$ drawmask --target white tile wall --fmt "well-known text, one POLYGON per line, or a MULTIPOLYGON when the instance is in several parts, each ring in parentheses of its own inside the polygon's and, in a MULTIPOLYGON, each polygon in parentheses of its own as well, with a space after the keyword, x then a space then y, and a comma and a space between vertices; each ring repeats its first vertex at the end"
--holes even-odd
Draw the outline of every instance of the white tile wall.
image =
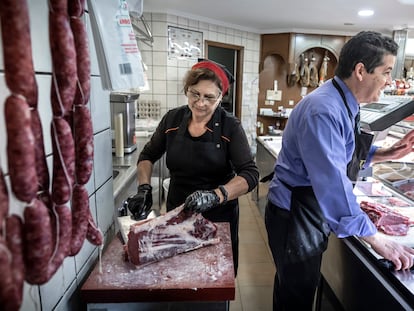
MULTIPOLYGON (((242 46, 244 47, 243 79, 250 81, 258 77, 258 72, 260 45, 260 35, 239 30, 233 28, 220 26, 183 17, 170 14, 162 14, 145 12, 144 16, 150 27, 155 40, 152 48, 141 42, 137 42, 141 51, 143 60, 148 67, 148 77, 151 90, 142 94, 140 98, 144 100, 156 99, 161 100, 161 113, 164 114, 167 110, 187 103, 185 97, 182 93, 182 79, 195 60, 182 60, 172 59, 168 57, 167 43, 167 32, 168 26, 173 26, 185 28, 203 32, 203 40, 207 40, 242 46), (161 79, 162 74, 159 71, 158 66, 166 66, 166 74, 165 79, 161 79), (248 78, 245 74, 249 74, 248 78)), ((243 80, 242 109, 242 116, 241 120, 246 131, 251 144, 255 145, 257 98, 257 93, 250 89, 251 83, 245 83, 243 80)))
POLYGON ((110 129, 94 134, 94 177, 95 181, 96 189, 100 188, 103 185, 112 177, 112 137, 110 129))
MULTIPOLYGON (((110 179, 110 182, 103 184, 101 188, 97 189, 95 196, 97 213, 97 223, 99 227, 103 232, 107 232, 114 221, 115 212, 113 196, 113 186, 112 179, 110 179)), ((111 173, 112 175, 112 170, 111 173)))
POLYGON ((91 114, 93 117, 93 130, 94 134, 110 128, 111 123, 110 118, 110 105, 108 104, 109 100, 109 91, 103 90, 100 77, 92 76, 91 79, 91 91, 90 100, 91 114))

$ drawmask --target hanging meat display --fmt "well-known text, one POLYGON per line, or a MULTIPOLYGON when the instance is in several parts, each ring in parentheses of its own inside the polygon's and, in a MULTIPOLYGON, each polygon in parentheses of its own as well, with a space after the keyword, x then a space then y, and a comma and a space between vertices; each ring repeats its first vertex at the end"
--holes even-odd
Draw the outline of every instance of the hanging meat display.
POLYGON ((305 54, 301 54, 300 59, 301 57, 300 66, 300 85, 303 87, 307 87, 309 86, 310 78, 309 73, 310 75, 308 61, 309 61, 306 55, 305 54))
POLYGON ((312 53, 310 62, 309 67, 309 86, 312 87, 317 87, 318 85, 319 80, 318 77, 318 70, 316 66, 316 59, 313 53, 312 53))
POLYGON ((328 55, 328 51, 325 51, 324 57, 319 71, 319 81, 318 85, 320 86, 326 81, 328 70, 328 63, 330 59, 328 55))
POLYGON ((1 0, 0 5, 1 31, 6 85, 10 91, 5 103, 5 121, 8 140, 6 148, 10 189, 15 197, 25 205, 21 216, 9 213, 8 187, 0 167, 0 268, 3 274, 0 283, 0 310, 19 310, 22 301, 24 281, 39 285, 48 282, 67 256, 77 255, 85 239, 95 245, 102 245, 103 237, 90 212, 88 193, 85 186, 91 176, 93 163, 93 137, 91 116, 87 105, 90 94, 90 62, 87 33, 82 17, 86 0, 49 0, 49 34, 52 62, 51 104, 52 112, 51 129, 53 157, 53 172, 51 182, 46 161, 41 120, 38 109, 38 91, 32 56, 29 14, 27 0, 1 0))

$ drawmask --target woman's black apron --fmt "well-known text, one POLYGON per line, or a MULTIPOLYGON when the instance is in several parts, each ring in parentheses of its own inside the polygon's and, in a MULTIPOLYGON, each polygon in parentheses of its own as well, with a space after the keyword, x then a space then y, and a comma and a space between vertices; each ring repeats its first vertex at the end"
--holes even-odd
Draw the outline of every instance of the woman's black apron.
MULTIPOLYGON (((291 201, 289 222, 289 229, 286 248, 286 258, 291 262, 303 261, 310 257, 322 254, 327 247, 330 230, 311 186, 305 187, 292 187, 281 180, 286 187, 291 190, 291 201)), ((354 182, 356 182, 359 171, 364 163, 368 154, 374 136, 360 131, 359 122, 359 112, 355 120, 355 125, 354 129, 355 137, 355 149, 351 160, 347 166, 347 176, 354 182)), ((352 115, 343 91, 335 79, 331 79, 333 84, 340 94, 347 109, 350 118, 352 123, 352 115)))
MULTIPOLYGON (((167 202, 167 212, 183 204, 187 196, 198 190, 210 190, 226 183, 235 176, 226 156, 226 148, 222 147, 223 142, 221 140, 222 126, 220 109, 216 109, 213 118, 213 140, 208 142, 199 140, 190 136, 187 129, 189 121, 191 117, 191 111, 185 114, 179 126, 176 136, 167 143, 166 162, 171 174, 167 202)), ((238 235, 239 213, 238 199, 228 201, 225 205, 220 205, 204 213, 203 216, 213 222, 229 222, 231 234, 234 265, 235 271, 237 271, 238 259, 238 235)))

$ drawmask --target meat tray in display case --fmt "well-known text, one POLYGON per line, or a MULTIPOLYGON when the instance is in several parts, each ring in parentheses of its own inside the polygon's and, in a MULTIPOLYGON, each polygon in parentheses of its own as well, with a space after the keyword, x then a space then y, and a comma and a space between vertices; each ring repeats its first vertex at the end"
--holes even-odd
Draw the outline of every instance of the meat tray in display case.
MULTIPOLYGON (((328 248, 324 254, 321 267, 322 277, 317 299, 317 307, 322 293, 330 297, 328 299, 340 305, 339 309, 348 310, 414 310, 414 269, 401 271, 396 271, 392 268, 384 266, 384 259, 372 250, 367 244, 357 237, 339 238, 332 234, 329 238, 328 248)), ((414 248, 414 203, 414 172, 414 163, 408 162, 383 162, 373 165, 373 176, 359 182, 355 185, 354 192, 362 208, 366 206, 367 214, 374 213, 378 218, 372 222, 382 222, 383 227, 378 223, 378 234, 386 238, 414 248), (388 227, 390 221, 394 222, 396 218, 403 220, 408 226, 404 232, 395 226, 388 227), (397 212, 399 217, 394 217, 397 212)))
POLYGON ((373 165, 373 173, 375 177, 384 182, 387 186, 411 200, 414 200, 414 163, 398 162, 384 162, 373 165))

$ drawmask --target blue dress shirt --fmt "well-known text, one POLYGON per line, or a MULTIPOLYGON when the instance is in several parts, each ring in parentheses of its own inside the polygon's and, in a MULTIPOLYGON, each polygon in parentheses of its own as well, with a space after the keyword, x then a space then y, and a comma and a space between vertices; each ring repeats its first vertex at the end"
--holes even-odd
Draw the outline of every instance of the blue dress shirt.
MULTIPOLYGON (((345 105, 339 93, 334 86, 331 80, 326 82, 302 99, 291 113, 283 134, 282 147, 275 166, 275 175, 269 186, 268 198, 273 204, 282 208, 289 209, 291 192, 281 183, 279 178, 292 187, 301 186, 311 186, 328 223, 332 231, 340 238, 354 235, 359 236, 367 236, 375 234, 377 230, 366 214, 361 209, 354 194, 352 181, 347 177, 347 165, 350 161, 355 147, 354 128, 354 121, 360 105, 349 89, 337 76, 335 79, 343 90, 353 118, 350 119, 345 105)), ((369 164, 376 149, 373 145, 370 150, 365 167, 369 164)))

